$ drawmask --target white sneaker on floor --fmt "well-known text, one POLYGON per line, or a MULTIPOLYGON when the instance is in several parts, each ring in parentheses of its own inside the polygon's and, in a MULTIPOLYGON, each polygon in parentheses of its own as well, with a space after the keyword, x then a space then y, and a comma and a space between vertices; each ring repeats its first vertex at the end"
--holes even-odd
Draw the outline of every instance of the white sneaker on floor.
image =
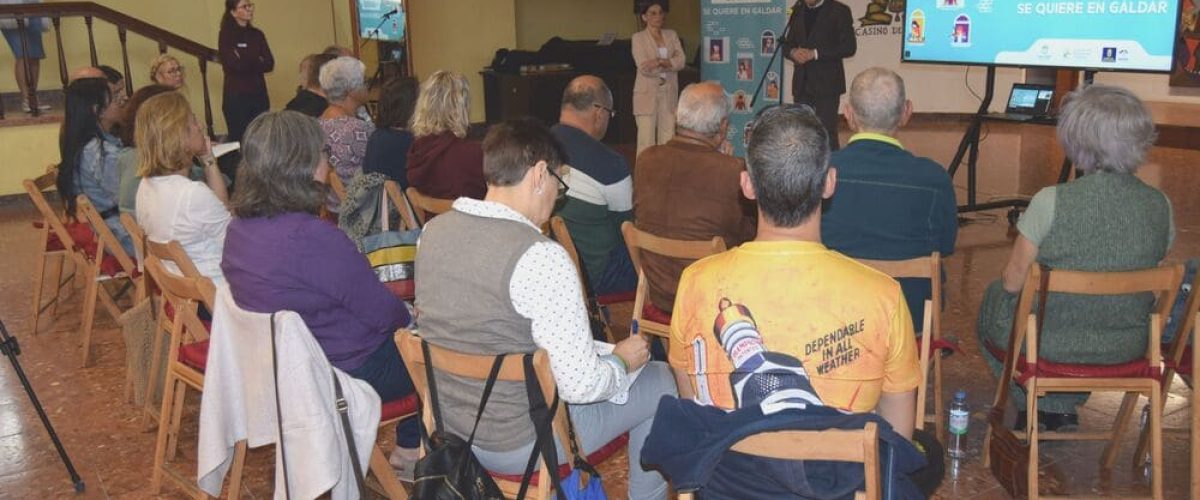
MULTIPOLYGON (((22 102, 22 110, 27 113, 31 113, 32 111, 31 107, 29 106, 28 102, 22 102)), ((39 104, 37 108, 40 111, 46 111, 51 109, 51 106, 46 104, 39 104)))

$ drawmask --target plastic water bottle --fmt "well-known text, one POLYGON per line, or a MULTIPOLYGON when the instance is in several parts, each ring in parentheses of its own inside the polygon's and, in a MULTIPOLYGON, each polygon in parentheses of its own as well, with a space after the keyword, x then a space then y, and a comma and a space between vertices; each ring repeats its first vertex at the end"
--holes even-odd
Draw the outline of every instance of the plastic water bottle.
POLYGON ((948 451, 948 455, 952 458, 959 459, 965 458, 967 454, 963 442, 968 431, 969 421, 969 409, 966 400, 967 394, 965 390, 959 389, 955 394, 949 409, 949 430, 951 434, 948 451))

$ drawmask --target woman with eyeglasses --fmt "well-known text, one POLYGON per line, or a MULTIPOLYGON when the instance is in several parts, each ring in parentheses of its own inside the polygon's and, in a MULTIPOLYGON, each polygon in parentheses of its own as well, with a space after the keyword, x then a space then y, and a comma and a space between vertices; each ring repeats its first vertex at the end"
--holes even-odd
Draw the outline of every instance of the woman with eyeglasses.
POLYGON ((274 70, 274 58, 263 32, 251 25, 255 11, 255 4, 249 0, 225 0, 225 13, 222 18, 218 42, 219 60, 225 73, 222 109, 228 130, 227 141, 240 141, 248 123, 260 114, 269 110, 270 104, 264 75, 274 70))
POLYGON ((181 88, 185 85, 185 72, 184 68, 176 58, 166 53, 157 55, 152 61, 150 67, 150 80, 156 84, 167 86, 177 90, 181 88))
POLYGON ((59 139, 61 163, 58 168, 57 187, 68 216, 75 216, 77 194, 85 194, 129 255, 133 255, 134 249, 131 237, 120 222, 118 204, 120 177, 117 161, 121 142, 113 133, 124 111, 115 100, 108 81, 103 78, 82 78, 69 83, 65 95, 64 115, 59 139))
POLYGON ((634 84, 633 111, 638 131, 637 138, 637 154, 649 146, 666 143, 675 133, 675 113, 679 95, 678 72, 685 66, 685 55, 679 38, 675 31, 663 28, 669 6, 666 0, 639 1, 638 11, 645 28, 632 36, 632 51, 638 69, 634 84))
MULTIPOLYGON (((416 257, 417 303, 421 311, 421 337, 436 346, 477 355, 547 352, 559 395, 567 404, 583 455, 591 454, 622 434, 629 433, 628 499, 665 500, 668 486, 659 472, 643 470, 640 458, 660 398, 677 394, 671 372, 666 363, 650 361, 646 337, 635 334, 616 344, 610 354, 596 353, 576 269, 565 249, 540 232, 564 190, 560 177, 566 154, 552 132, 530 119, 493 125, 483 143, 484 171, 488 187, 484 200, 458 198, 452 210, 430 221, 423 230, 416 257)), ((472 450, 481 464, 492 472, 520 475, 526 468, 536 440, 524 386, 497 383, 480 421, 472 450)), ((439 379, 439 401, 447 430, 461 436, 469 434, 483 381, 462 381, 446 385, 439 379)), ((559 443, 558 462, 570 464, 569 448, 559 443)))

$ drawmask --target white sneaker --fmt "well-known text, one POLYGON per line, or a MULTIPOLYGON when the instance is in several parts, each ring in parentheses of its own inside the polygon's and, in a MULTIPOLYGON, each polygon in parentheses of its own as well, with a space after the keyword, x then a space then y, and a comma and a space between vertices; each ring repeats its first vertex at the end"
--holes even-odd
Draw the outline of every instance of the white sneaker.
MULTIPOLYGON (((24 101, 22 103, 22 110, 27 113, 31 113, 32 111, 31 107, 30 107, 28 102, 24 101)), ((51 109, 51 106, 46 104, 41 104, 39 103, 38 107, 37 107, 39 111, 46 111, 51 109)))

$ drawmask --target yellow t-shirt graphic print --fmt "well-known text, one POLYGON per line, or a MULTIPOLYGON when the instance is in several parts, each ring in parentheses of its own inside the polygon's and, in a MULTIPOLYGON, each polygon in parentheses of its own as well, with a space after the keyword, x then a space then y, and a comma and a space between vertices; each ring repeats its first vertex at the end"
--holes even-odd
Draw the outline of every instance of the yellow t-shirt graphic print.
POLYGON ((740 353, 736 348, 727 352, 720 333, 733 324, 753 324, 765 351, 785 354, 800 361, 824 405, 848 411, 865 412, 875 409, 881 394, 913 391, 920 379, 914 333, 900 287, 893 279, 813 242, 750 242, 730 251, 698 261, 683 272, 673 313, 669 355, 671 366, 689 376, 698 402, 728 409, 738 408, 738 397, 731 379, 740 353), (750 316, 750 323, 740 316, 750 316))

